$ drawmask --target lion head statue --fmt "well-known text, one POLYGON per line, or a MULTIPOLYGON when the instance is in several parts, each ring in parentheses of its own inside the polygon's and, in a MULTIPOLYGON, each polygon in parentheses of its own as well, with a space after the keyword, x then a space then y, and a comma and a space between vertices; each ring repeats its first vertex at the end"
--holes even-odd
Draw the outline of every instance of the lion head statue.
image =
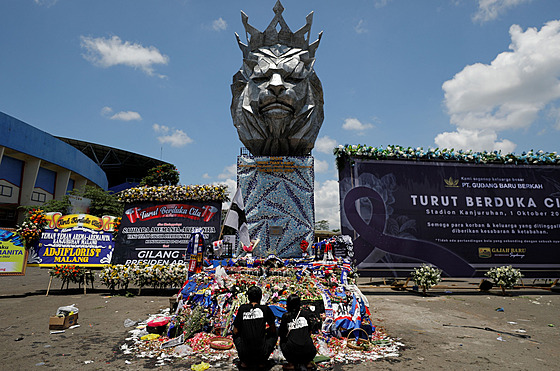
POLYGON ((321 83, 314 71, 314 54, 320 39, 310 45, 304 35, 310 31, 312 12, 307 18, 307 25, 295 33, 291 32, 281 16, 283 9, 278 1, 274 9, 276 16, 266 30, 262 33, 250 26, 247 21, 248 17, 242 11, 242 19, 248 34, 249 46, 241 43, 237 34, 237 39, 244 56, 242 68, 233 76, 231 114, 241 142, 254 156, 299 156, 308 155, 313 147, 324 118, 323 107, 323 95, 321 83), (276 31, 279 23, 281 31, 276 31))

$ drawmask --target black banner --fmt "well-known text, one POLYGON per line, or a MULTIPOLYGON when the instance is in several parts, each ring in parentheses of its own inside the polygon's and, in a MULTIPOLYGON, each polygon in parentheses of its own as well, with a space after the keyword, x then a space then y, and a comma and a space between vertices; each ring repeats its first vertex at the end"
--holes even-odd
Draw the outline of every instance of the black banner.
POLYGON ((448 276, 463 277, 481 277, 491 266, 510 265, 519 268, 526 277, 558 277, 560 270, 560 168, 550 166, 527 166, 485 165, 437 162, 379 161, 354 158, 354 164, 347 163, 339 172, 340 180, 341 214, 342 234, 353 236, 355 257, 359 269, 381 276, 394 275, 399 276, 424 262, 436 265, 448 276))
POLYGON ((210 243, 218 239, 220 231, 221 207, 221 202, 204 202, 187 201, 172 203, 157 203, 143 202, 125 205, 125 210, 115 245, 113 264, 128 264, 142 261, 151 264, 159 264, 182 263, 187 264, 189 256, 185 257, 187 245, 192 234, 200 230, 204 236, 204 240, 210 243))

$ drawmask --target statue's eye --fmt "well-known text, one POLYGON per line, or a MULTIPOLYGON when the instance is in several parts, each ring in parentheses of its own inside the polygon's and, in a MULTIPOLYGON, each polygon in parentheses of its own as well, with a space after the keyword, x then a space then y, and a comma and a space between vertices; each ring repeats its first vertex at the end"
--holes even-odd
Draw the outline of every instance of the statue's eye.
POLYGON ((269 79, 269 78, 262 76, 260 77, 255 77, 251 79, 254 83, 259 84, 261 84, 268 81, 269 79))
POLYGON ((291 84, 297 84, 303 80, 302 78, 291 76, 289 76, 285 78, 285 81, 291 84))

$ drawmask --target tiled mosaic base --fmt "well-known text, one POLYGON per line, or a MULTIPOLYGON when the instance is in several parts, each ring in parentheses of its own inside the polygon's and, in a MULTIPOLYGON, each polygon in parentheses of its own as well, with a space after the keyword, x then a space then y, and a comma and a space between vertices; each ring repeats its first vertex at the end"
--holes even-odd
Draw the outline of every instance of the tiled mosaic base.
POLYGON ((313 168, 314 160, 312 156, 296 157, 238 156, 237 166, 238 186, 242 189, 249 232, 252 240, 257 238, 261 240, 253 252, 253 256, 266 256, 273 254, 282 258, 301 256, 300 242, 305 239, 310 243, 313 237, 314 221, 314 172, 313 168), (282 233, 278 235, 271 234, 271 227, 282 227, 282 233), (290 173, 287 169, 294 169, 290 173))

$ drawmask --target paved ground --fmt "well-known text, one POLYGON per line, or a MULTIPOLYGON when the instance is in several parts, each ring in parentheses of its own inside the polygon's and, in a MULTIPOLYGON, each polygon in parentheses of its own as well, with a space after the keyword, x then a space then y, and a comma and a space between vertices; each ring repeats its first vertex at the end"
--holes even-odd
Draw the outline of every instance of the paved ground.
MULTIPOLYGON (((478 281, 456 280, 443 281, 446 286, 431 291, 431 296, 424 297, 410 291, 395 291, 378 281, 361 278, 360 286, 370 302, 373 322, 384 329, 393 337, 399 338, 406 346, 399 357, 364 364, 335 366, 336 370, 365 370, 380 369, 403 370, 432 370, 441 369, 464 370, 547 370, 560 369, 560 295, 540 289, 513 290, 510 296, 502 297, 497 290, 482 294, 477 289, 478 281), (515 335, 530 335, 529 339, 515 335)), ((49 279, 48 269, 28 268, 26 276, 0 277, 0 348, 2 352, 1 370, 59 369, 64 370, 98 370, 115 369, 134 370, 154 367, 153 363, 121 354, 120 346, 128 334, 123 324, 126 319, 138 320, 169 306, 169 298, 174 292, 156 292, 145 289, 140 297, 112 296, 99 284, 86 295, 79 289, 60 290, 60 282, 55 281, 48 298, 45 294, 49 279), (68 330, 63 334, 49 334, 48 320, 58 307, 75 303, 79 309, 79 328, 68 330)), ((189 365, 179 362, 171 366, 160 367, 159 370, 190 369, 189 365)))

